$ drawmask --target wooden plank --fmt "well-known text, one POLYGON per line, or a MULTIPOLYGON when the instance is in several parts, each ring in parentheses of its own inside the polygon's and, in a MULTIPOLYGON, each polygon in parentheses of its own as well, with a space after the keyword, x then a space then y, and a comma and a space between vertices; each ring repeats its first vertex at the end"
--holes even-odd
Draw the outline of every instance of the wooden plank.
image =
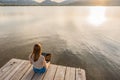
POLYGON ((43 79, 44 80, 53 80, 57 69, 57 65, 50 64, 50 65, 47 72, 46 73, 43 79))
POLYGON ((65 80, 75 80, 75 68, 69 67, 67 67, 66 71, 65 80))
MULTIPOLYGON (((14 59, 10 59, 5 65, 0 68, 0 75, 2 71, 3 72, 5 71, 3 70, 4 68, 5 67, 9 66, 11 64, 15 61, 17 60, 13 58, 14 59)), ((6 71, 8 70, 6 69, 5 69, 6 71)))
POLYGON ((31 80, 42 80, 44 76, 45 72, 44 74, 35 73, 31 80))
POLYGON ((25 60, 15 59, 11 59, 10 61, 3 66, 0 70, 0 80, 86 80, 85 70, 78 68, 74 69, 76 68, 69 67, 61 66, 50 64, 49 68, 48 68, 47 72, 42 75, 40 75, 36 73, 34 73, 33 68, 33 66, 28 62, 30 61, 25 60))
POLYGON ((81 72, 79 68, 76 68, 76 80, 82 80, 81 77, 81 72))
POLYGON ((10 80, 10 79, 15 73, 24 63, 22 60, 21 63, 14 68, 10 73, 10 74, 5 77, 4 80, 10 80))
POLYGON ((82 80, 86 80, 86 76, 85 73, 86 75, 85 70, 81 69, 81 74, 82 72, 81 76, 82 80))
POLYGON ((64 80, 65 75, 66 67, 62 66, 58 66, 55 76, 54 80, 64 80))
POLYGON ((25 73, 30 67, 31 65, 29 61, 24 61, 24 64, 18 69, 14 75, 10 80, 20 80, 25 73))
POLYGON ((41 74, 35 73, 32 78, 31 80, 39 80, 37 79, 42 77, 42 75, 41 74))
POLYGON ((15 63, 19 60, 13 59, 12 59, 8 61, 4 66, 0 68, 0 77, 9 70, 10 70, 10 69, 14 64, 15 63))
POLYGON ((71 80, 75 80, 75 68, 71 68, 71 80))
POLYGON ((47 72, 44 73, 44 74, 41 75, 37 73, 35 73, 34 77, 32 78, 32 80, 43 80, 43 78, 44 78, 44 80, 53 80, 54 77, 54 73, 55 73, 57 66, 55 65, 50 64, 49 68, 48 68, 47 72), (55 72, 53 73, 53 71, 55 72), (46 74, 46 77, 45 77, 46 74), (45 77, 45 78, 44 78, 45 77))
POLYGON ((83 69, 77 68, 76 71, 76 80, 86 80, 85 71, 83 69))
POLYGON ((70 80, 70 78, 69 78, 71 74, 70 71, 71 73, 70 69, 71 71, 70 67, 67 67, 66 71, 65 80, 70 80))
POLYGON ((34 74, 33 67, 32 65, 29 69, 24 75, 21 80, 31 80, 34 74))
POLYGON ((2 71, 3 72, 0 76, 0 80, 2 80, 8 76, 8 75, 12 76, 13 72, 11 75, 12 70, 16 69, 18 65, 19 68, 19 65, 23 64, 21 63, 22 61, 18 59, 19 60, 15 59, 14 58, 13 62, 3 68, 2 71), (7 69, 7 70, 6 71, 6 69, 7 69))

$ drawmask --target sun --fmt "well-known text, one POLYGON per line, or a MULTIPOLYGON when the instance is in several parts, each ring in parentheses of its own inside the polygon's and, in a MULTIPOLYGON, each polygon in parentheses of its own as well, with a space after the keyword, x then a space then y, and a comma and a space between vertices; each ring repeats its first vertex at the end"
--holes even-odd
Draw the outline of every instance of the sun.
POLYGON ((99 7, 101 6, 97 7, 90 7, 89 10, 90 12, 87 20, 88 20, 89 23, 94 25, 97 26, 105 22, 106 18, 105 14, 106 10, 106 8, 104 7, 99 7))

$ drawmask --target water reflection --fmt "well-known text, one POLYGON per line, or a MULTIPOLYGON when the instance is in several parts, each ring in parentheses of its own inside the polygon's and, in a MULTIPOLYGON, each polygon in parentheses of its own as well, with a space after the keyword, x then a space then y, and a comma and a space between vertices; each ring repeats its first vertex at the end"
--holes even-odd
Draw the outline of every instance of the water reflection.
POLYGON ((97 26, 105 22, 106 18, 105 13, 106 15, 106 8, 104 7, 90 7, 89 10, 88 22, 96 26, 97 26))
POLYGON ((34 7, 27 7, 23 6, 25 7, 0 7, 0 67, 10 59, 14 57, 18 58, 27 59, 33 45, 37 42, 41 42, 43 47, 43 51, 46 52, 50 52, 53 54, 52 61, 51 63, 65 65, 77 67, 80 67, 86 70, 87 78, 87 80, 119 80, 120 78, 120 24, 120 7, 87 7, 34 7), (101 26, 99 27, 94 27, 92 26, 101 26), (93 22, 89 22, 93 20, 93 22))

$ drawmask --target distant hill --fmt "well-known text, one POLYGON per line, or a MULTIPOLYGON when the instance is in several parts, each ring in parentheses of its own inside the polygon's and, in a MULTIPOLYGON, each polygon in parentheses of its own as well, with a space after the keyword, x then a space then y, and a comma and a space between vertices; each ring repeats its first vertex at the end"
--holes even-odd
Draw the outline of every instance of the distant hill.
POLYGON ((37 5, 39 4, 35 1, 31 0, 0 0, 0 3, 3 5, 37 5))
POLYGON ((56 5, 54 6, 59 5, 68 5, 78 1, 79 0, 66 0, 60 3, 54 2, 56 1, 46 0, 40 3, 34 0, 0 0, 0 5, 14 5, 12 6, 16 5, 14 6, 19 5, 17 6, 21 5, 19 6, 26 5, 44 5, 42 6, 48 5, 49 7, 49 5, 51 6, 54 5, 52 6, 56 5))
POLYGON ((101 0, 63 0, 65 1, 58 3, 60 2, 55 2, 55 0, 54 1, 52 0, 53 1, 49 0, 44 0, 43 2, 39 2, 39 0, 0 0, 0 5, 1 5, 5 6, 3 5, 7 6, 11 5, 9 6, 15 6, 13 5, 18 6, 23 6, 21 5, 28 6, 26 5, 30 6, 34 5, 39 6, 58 6, 56 5, 60 6, 59 5, 63 6, 61 5, 65 6, 63 5, 68 6, 97 6, 95 5, 99 6, 102 5, 106 6, 104 5, 113 6, 120 6, 120 0, 110 0, 112 1, 108 0, 109 1, 101 0))

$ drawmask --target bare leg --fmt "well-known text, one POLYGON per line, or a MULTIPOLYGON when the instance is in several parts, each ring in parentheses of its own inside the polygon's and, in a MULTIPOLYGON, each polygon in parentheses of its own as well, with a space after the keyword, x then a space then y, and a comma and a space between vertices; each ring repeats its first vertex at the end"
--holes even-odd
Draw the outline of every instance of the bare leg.
POLYGON ((47 63, 46 64, 46 68, 47 70, 50 64, 50 62, 49 62, 47 63))

